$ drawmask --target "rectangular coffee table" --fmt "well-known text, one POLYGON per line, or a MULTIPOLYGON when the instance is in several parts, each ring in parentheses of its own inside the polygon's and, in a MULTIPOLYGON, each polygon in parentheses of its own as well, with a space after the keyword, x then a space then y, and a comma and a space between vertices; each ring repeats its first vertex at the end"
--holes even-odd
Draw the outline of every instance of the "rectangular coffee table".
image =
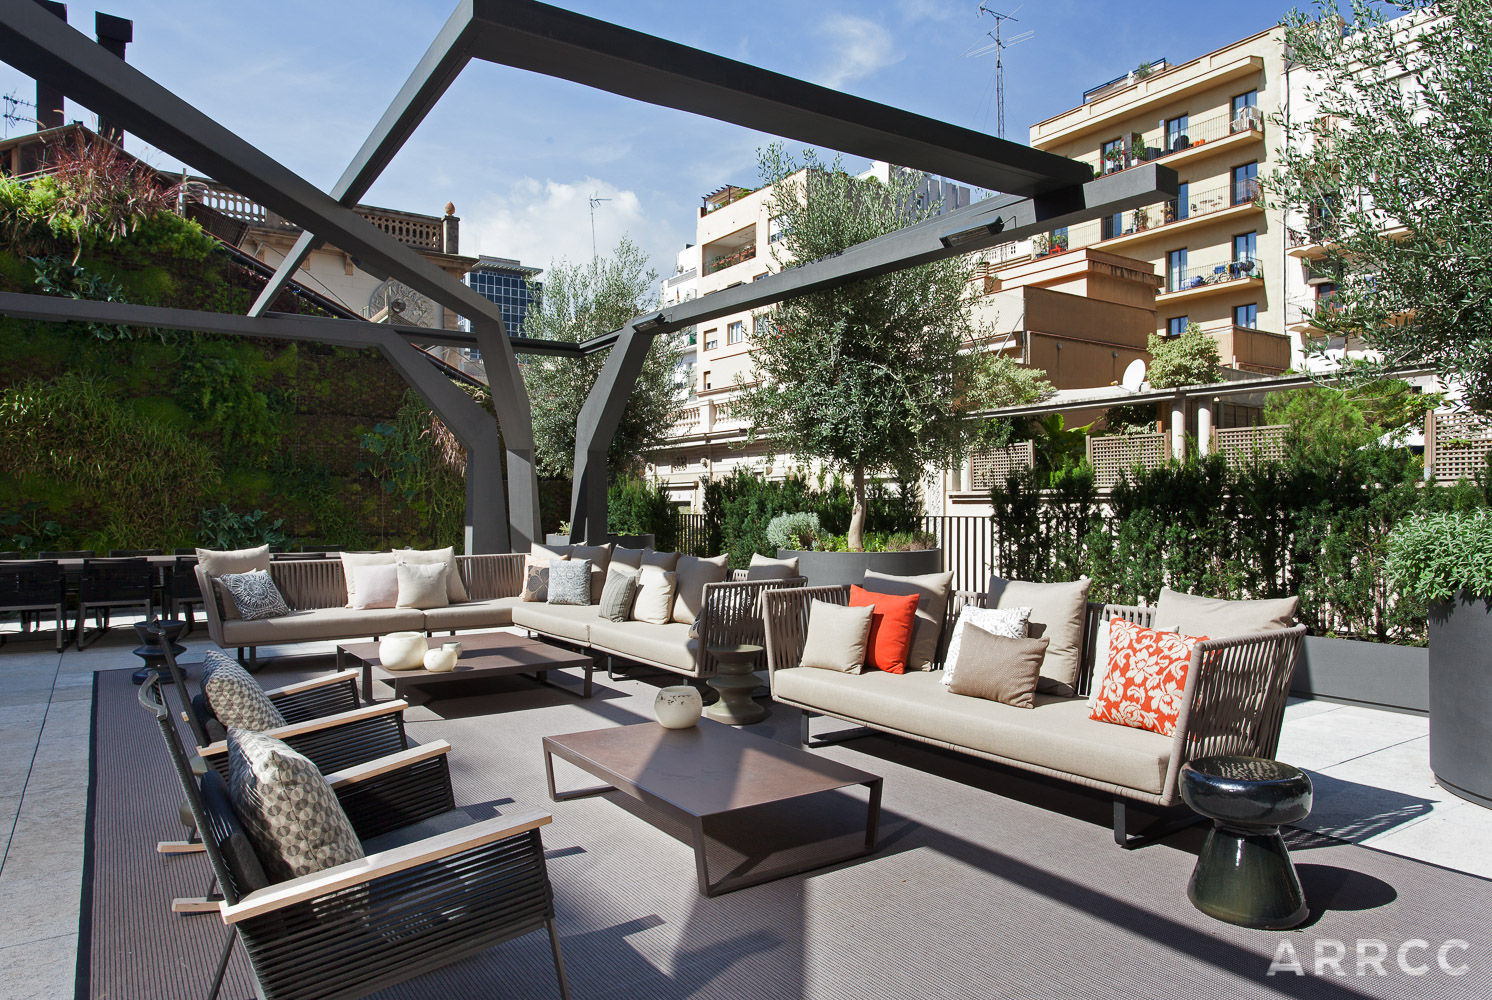
POLYGON ((581 667, 584 672, 583 698, 592 697, 594 661, 590 655, 550 645, 522 636, 504 632, 492 632, 429 637, 429 648, 438 648, 443 642, 460 641, 463 647, 455 669, 447 672, 431 672, 422 668, 392 671, 384 668, 378 658, 379 642, 346 643, 337 645, 337 669, 343 669, 351 659, 362 667, 362 697, 365 703, 372 703, 372 683, 375 675, 393 686, 395 697, 402 697, 411 684, 423 687, 441 683, 515 674, 529 675, 541 683, 549 684, 547 671, 581 667))
POLYGON ((673 731, 653 722, 542 738, 549 797, 560 801, 618 790, 653 807, 690 830, 700 894, 712 896, 868 854, 876 847, 883 778, 708 719, 702 719, 696 727, 673 731), (842 854, 755 875, 729 876, 712 885, 708 868, 705 838, 713 826, 742 811, 859 785, 869 790, 863 846, 842 854), (609 784, 564 792, 556 791, 553 764, 555 755, 609 784))

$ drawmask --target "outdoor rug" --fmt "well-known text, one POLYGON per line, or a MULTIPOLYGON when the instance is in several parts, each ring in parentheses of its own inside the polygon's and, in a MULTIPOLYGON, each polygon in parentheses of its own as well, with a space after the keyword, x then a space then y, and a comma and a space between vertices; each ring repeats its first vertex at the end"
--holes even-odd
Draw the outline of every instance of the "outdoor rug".
MULTIPOLYGON (((1307 926, 1289 933, 1251 931, 1216 922, 1193 909, 1185 893, 1201 830, 1129 852, 1112 843, 1108 800, 1085 791, 905 742, 872 735, 817 752, 885 777, 880 848, 868 857, 709 899, 698 895, 691 849, 658 818, 619 794, 549 803, 539 737, 650 720, 657 681, 601 678, 591 701, 516 677, 453 693, 407 713, 414 740, 448 739, 457 798, 476 818, 538 805, 556 817, 543 832, 572 992, 577 1000, 608 998, 956 998, 1011 997, 1254 998, 1475 997, 1492 995, 1492 882, 1313 835, 1293 835, 1294 856, 1313 911, 1307 926)), ((154 843, 181 837, 178 790, 152 717, 139 706, 128 669, 97 675, 78 997, 116 1000, 202 997, 226 931, 216 915, 172 916, 172 897, 200 895, 210 882, 205 857, 157 855, 154 843)), ((378 995, 389 998, 545 998, 557 995, 546 936, 540 931, 378 995)), ((331 666, 327 658, 273 663, 261 675, 268 687, 331 666)), ((795 743, 797 711, 776 705, 755 732, 795 743)), ((223 997, 253 996, 247 962, 236 948, 223 997)), ((848 794, 814 810, 853 817, 860 804, 848 794)), ((594 782, 557 760, 561 788, 594 782)), ((721 844, 720 865, 751 847, 721 844)))

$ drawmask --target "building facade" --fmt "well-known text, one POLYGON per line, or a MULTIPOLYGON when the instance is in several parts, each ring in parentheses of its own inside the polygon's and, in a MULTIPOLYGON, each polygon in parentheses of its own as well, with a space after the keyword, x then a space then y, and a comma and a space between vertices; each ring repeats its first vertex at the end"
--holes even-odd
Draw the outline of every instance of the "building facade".
MULTIPOLYGON (((519 336, 524 334, 524 322, 530 308, 536 304, 542 291, 542 284, 532 280, 542 273, 542 269, 525 265, 514 259, 480 255, 474 265, 463 277, 463 282, 489 300, 499 305, 505 327, 510 335, 519 336)), ((469 328, 469 324, 463 319, 463 328, 469 328)))

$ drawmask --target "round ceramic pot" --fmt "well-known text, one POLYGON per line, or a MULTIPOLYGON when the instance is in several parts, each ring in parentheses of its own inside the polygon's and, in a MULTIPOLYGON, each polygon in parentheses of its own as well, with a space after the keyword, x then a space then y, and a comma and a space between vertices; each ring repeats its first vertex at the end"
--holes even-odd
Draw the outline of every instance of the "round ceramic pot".
POLYGON ((383 668, 389 670, 402 670, 415 669, 422 666, 425 654, 429 648, 425 635, 420 632, 407 631, 389 633, 382 638, 379 647, 379 661, 383 668))
POLYGON ((455 669, 462 647, 460 642, 447 642, 437 648, 429 649, 423 656, 423 665, 425 670, 433 672, 448 672, 455 669))
POLYGON ((660 688, 655 700, 655 714, 659 723, 667 729, 684 729, 696 725, 700 718, 703 706, 700 692, 693 687, 685 685, 660 688))

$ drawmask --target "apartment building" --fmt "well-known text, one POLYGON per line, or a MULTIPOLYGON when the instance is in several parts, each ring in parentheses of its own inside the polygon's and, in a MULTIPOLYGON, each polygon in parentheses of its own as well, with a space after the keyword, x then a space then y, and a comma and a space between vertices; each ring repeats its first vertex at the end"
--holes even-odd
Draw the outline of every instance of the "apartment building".
POLYGON ((1164 280, 1155 297, 1156 333, 1175 337, 1192 321, 1219 342, 1225 365, 1265 373, 1281 370, 1301 355, 1287 334, 1287 236, 1282 213, 1266 208, 1259 182, 1277 162, 1285 138, 1270 119, 1274 112, 1289 107, 1289 85, 1283 31, 1278 25, 1185 63, 1159 60, 1085 92, 1080 105, 1030 126, 1030 145, 1088 163, 1100 175, 1158 160, 1177 171, 1181 182, 1178 197, 1058 232, 1044 249, 1056 253, 1090 246, 1150 263, 1164 280))

